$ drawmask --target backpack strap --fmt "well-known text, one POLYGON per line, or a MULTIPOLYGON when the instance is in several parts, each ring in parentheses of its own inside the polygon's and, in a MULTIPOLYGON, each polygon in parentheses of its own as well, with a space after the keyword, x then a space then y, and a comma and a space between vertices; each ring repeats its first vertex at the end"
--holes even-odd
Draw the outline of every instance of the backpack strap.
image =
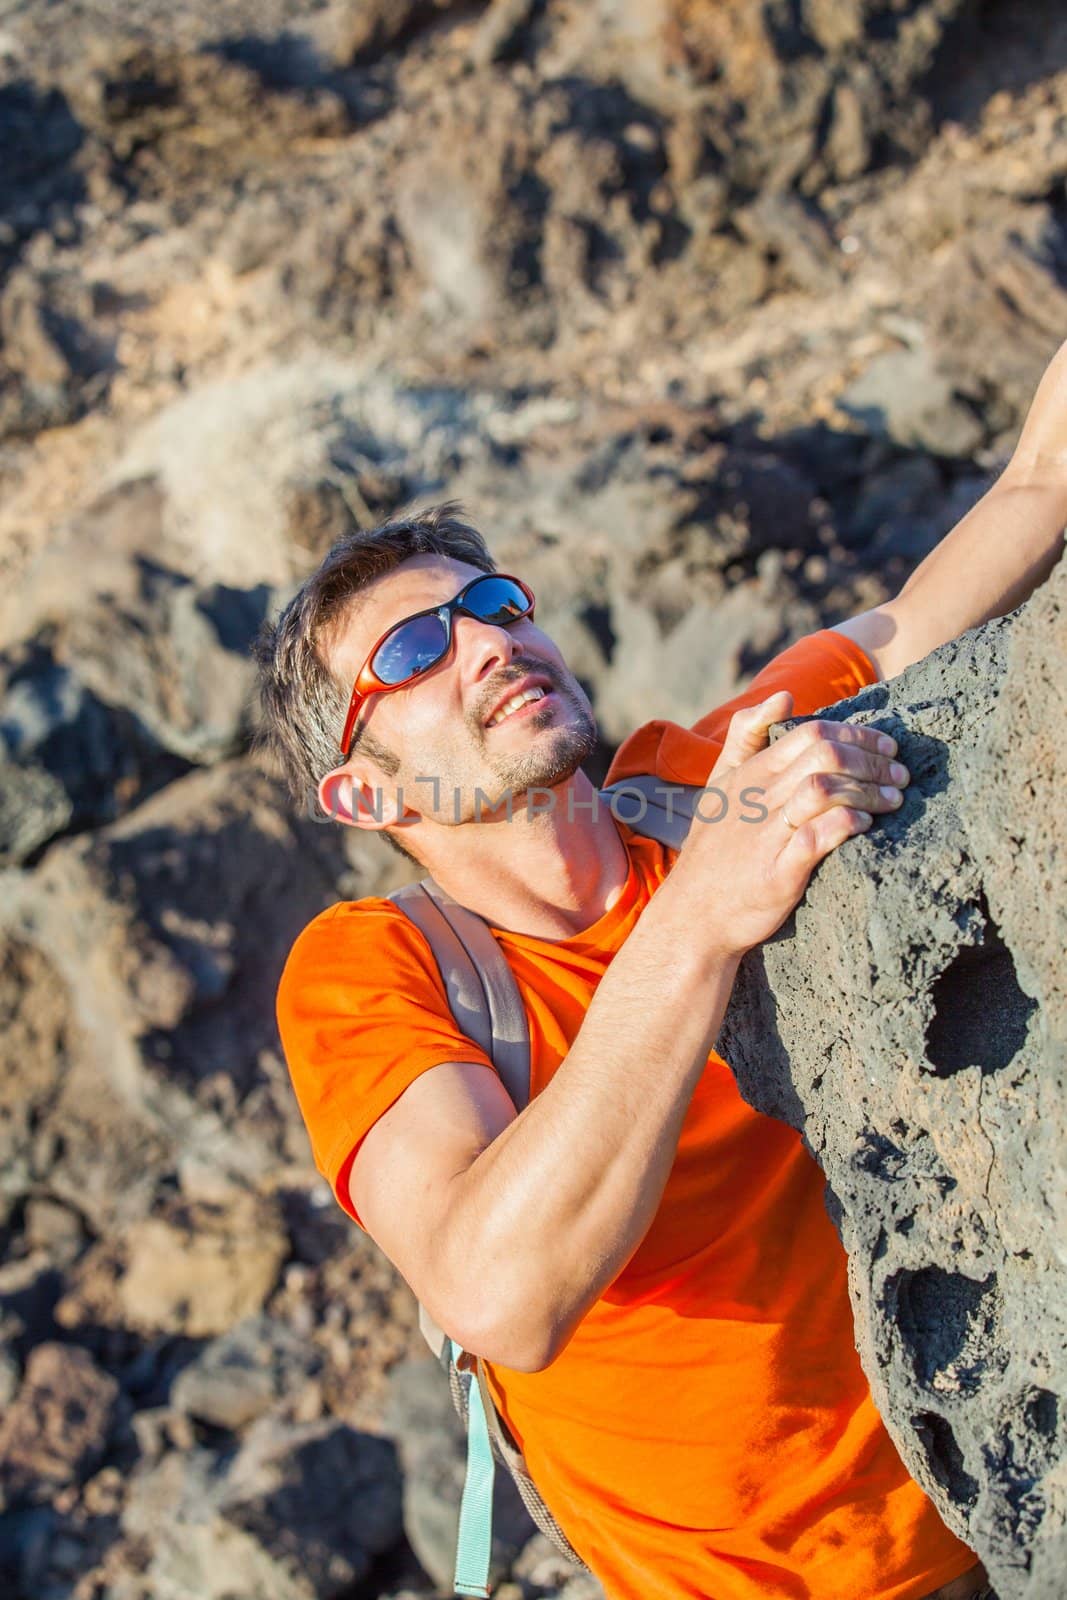
MULTIPOLYGON (((495 1408, 488 1391, 479 1361, 477 1365, 478 1381, 470 1383, 467 1392, 467 1463, 459 1514, 453 1589, 457 1595, 489 1597, 492 1539, 493 1499, 496 1465, 489 1418, 496 1420, 495 1408)), ((453 1365, 457 1367, 465 1352, 453 1340, 451 1347, 453 1365)))
POLYGON ((489 1389, 484 1362, 479 1358, 477 1362, 476 1377, 493 1453, 508 1469, 526 1509, 535 1525, 567 1558, 580 1568, 586 1566, 544 1501, 528 1471, 523 1454, 498 1410, 489 1389))
POLYGON ((608 799, 613 815, 637 833, 654 839, 672 848, 680 848, 690 830, 698 798, 704 791, 703 786, 677 784, 673 785, 654 775, 636 775, 616 782, 600 791, 601 796, 608 799))
MULTIPOLYGON (((518 1111, 528 1105, 530 1089, 530 1044, 526 1015, 511 969, 484 919, 455 902, 430 877, 394 891, 389 897, 425 936, 438 967, 456 1025, 490 1057, 518 1111)), ((490 1594, 493 1498, 496 1464, 490 1419, 499 1426, 477 1358, 472 1358, 439 1327, 420 1303, 419 1321, 422 1334, 448 1371, 454 1402, 460 1402, 461 1371, 472 1375, 466 1387, 467 1465, 459 1513, 454 1588, 458 1595, 484 1597, 490 1594)))
POLYGON ((397 889, 389 897, 425 935, 442 977, 454 1019, 463 1032, 488 1055, 519 1112, 528 1104, 530 1092, 530 1044, 526 1014, 510 967, 484 919, 456 903, 431 878, 397 889))

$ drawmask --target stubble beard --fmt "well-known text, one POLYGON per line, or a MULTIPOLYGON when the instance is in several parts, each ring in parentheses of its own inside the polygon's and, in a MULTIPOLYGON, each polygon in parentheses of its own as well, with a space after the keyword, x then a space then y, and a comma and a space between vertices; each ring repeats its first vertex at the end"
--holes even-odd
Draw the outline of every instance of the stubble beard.
MULTIPOLYGON (((549 737, 538 738, 534 747, 520 752, 504 753, 489 750, 489 729, 477 724, 472 726, 483 764, 493 776, 494 790, 489 799, 500 804, 510 802, 509 810, 531 790, 553 788, 571 778, 581 765, 596 750, 598 733, 596 723, 588 704, 574 687, 552 673, 552 689, 560 701, 565 703, 573 714, 569 725, 555 728, 549 737)), ((538 734, 551 729, 557 712, 551 704, 526 716, 526 720, 538 734)), ((463 820, 473 820, 479 810, 486 812, 487 808, 475 806, 473 792, 463 808, 463 820)))
MULTIPOLYGON (((535 748, 509 755, 486 752, 486 761, 502 788, 518 799, 530 789, 554 787, 570 778, 597 747, 597 725, 588 710, 569 689, 561 687, 556 690, 561 699, 566 699, 577 715, 577 720, 566 727, 557 728, 553 737, 539 740, 535 748)), ((555 716, 554 709, 550 706, 526 719, 539 731, 550 728, 555 716)))

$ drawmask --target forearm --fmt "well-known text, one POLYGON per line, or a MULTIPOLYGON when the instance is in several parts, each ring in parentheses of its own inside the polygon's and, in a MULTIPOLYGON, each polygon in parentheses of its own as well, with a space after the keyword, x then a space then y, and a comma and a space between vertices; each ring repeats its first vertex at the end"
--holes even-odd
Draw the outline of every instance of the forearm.
POLYGON ((654 1219, 671 1169, 686 1111, 723 1017, 739 959, 693 937, 692 910, 667 879, 603 977, 576 1040, 547 1087, 456 1181, 441 1244, 457 1253, 456 1269, 494 1287, 479 1354, 533 1370, 553 1360, 585 1313, 630 1259, 654 1219))
POLYGON ((1067 521, 1067 474, 1039 473, 1014 460, 998 482, 923 561, 902 588, 892 608, 907 609, 911 659, 918 659, 944 642, 1023 603, 1049 575, 1063 551, 1063 531, 1067 521))
POLYGON ((939 634, 938 643, 1017 607, 1047 578, 1063 549, 1063 533, 1067 518, 1067 342, 1050 363, 1038 387, 1010 463, 998 482, 921 564, 901 591, 898 602, 908 597, 929 627, 939 634))
POLYGON ((999 481, 930 553, 891 601, 834 626, 865 649, 883 678, 890 678, 965 631, 1013 610, 1046 580, 1063 551, 1063 533, 1067 520, 1067 342, 1049 365, 1038 389, 1012 459, 999 481))

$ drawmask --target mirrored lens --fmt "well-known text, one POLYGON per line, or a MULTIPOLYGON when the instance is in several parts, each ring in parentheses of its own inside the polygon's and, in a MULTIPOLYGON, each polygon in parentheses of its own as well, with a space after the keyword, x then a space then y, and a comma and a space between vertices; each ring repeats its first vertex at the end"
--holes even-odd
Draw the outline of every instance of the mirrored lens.
POLYGON ((381 682, 388 685, 401 683, 406 679, 426 670, 441 658, 447 644, 446 627, 439 616, 429 615, 415 618, 401 624, 383 642, 372 659, 371 666, 381 682))
POLYGON ((496 625, 502 625, 520 618, 530 611, 530 603, 522 589, 512 579, 493 576, 488 576, 472 584, 465 597, 463 605, 481 620, 496 625))

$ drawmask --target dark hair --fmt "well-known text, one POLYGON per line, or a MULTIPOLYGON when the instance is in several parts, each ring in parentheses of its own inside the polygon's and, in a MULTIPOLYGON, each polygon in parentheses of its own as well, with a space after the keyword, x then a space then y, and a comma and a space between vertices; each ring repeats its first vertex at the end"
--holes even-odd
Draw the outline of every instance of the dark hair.
MULTIPOLYGON (((347 620, 363 588, 413 557, 428 554, 452 558, 489 573, 497 569, 481 534, 466 521, 460 504, 450 501, 394 518, 373 528, 348 533, 332 547, 315 572, 307 578, 275 621, 264 624, 252 649, 258 666, 261 721, 256 743, 277 758, 292 796, 301 806, 315 792, 322 777, 341 763, 338 742, 352 685, 338 680, 329 663, 329 648, 347 620)), ((368 732, 359 731, 354 742, 390 776, 398 769, 397 757, 368 732)), ((384 835, 402 854, 409 855, 391 834, 384 835)))

